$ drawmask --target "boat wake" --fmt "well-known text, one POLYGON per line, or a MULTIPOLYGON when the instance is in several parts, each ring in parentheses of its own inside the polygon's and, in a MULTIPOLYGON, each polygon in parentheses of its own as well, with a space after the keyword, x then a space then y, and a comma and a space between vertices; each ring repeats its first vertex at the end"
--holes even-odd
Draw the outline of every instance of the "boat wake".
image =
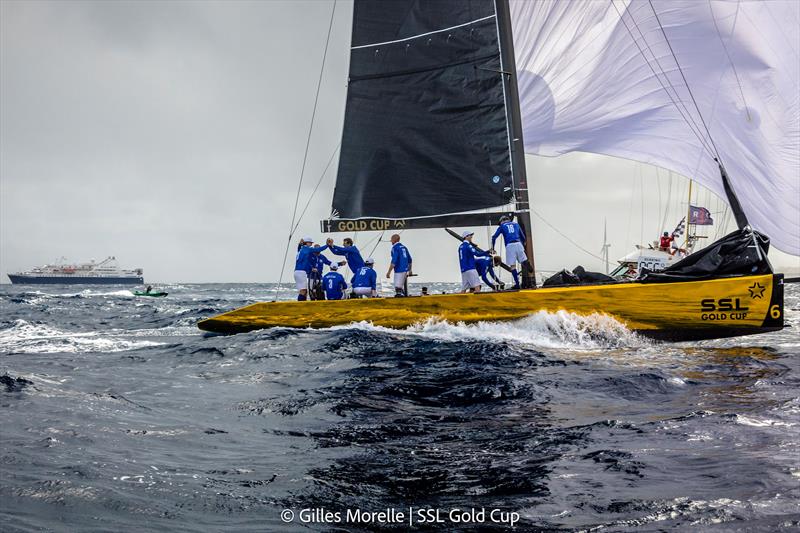
POLYGON ((34 304, 53 299, 89 299, 99 297, 133 298, 134 294, 129 289, 123 289, 112 291, 102 291, 86 289, 79 292, 53 293, 40 291, 38 290, 21 292, 12 296, 10 299, 16 303, 23 303, 34 304))
POLYGON ((67 332, 41 324, 30 323, 24 320, 16 320, 11 327, 0 330, 0 351, 7 353, 76 353, 119 352, 160 345, 161 343, 144 340, 131 340, 110 336, 100 336, 100 332, 67 332))
POLYGON ((580 315, 563 311, 553 313, 540 311, 522 319, 508 322, 485 321, 473 324, 453 323, 437 319, 431 319, 402 330, 395 330, 363 322, 329 328, 332 330, 355 329, 422 337, 442 342, 480 341, 487 342, 513 342, 540 348, 552 348, 581 350, 586 349, 621 348, 638 347, 648 345, 648 341, 626 328, 624 324, 609 316, 602 314, 580 315))

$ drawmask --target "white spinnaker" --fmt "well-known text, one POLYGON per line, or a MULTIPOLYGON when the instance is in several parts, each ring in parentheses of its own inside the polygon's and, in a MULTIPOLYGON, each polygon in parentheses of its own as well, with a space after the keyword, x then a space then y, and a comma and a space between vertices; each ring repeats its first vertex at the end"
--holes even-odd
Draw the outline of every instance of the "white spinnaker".
POLYGON ((610 155, 657 165, 692 178, 726 198, 713 154, 718 152, 751 225, 770 237, 775 248, 800 256, 800 1, 672 0, 587 0, 510 0, 526 153, 550 156, 579 151, 610 155), (710 130, 709 138, 700 115, 710 130))

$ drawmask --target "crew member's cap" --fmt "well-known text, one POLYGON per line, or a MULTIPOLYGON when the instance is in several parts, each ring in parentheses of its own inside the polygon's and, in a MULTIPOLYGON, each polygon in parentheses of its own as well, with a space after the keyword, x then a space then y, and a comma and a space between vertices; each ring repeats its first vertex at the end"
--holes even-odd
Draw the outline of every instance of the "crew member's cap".
POLYGON ((663 234, 664 236, 668 236, 668 232, 666 230, 663 234))
POLYGON ((307 237, 303 237, 303 242, 306 243, 313 243, 313 238, 306 236, 307 237))
POLYGON ((367 260, 366 258, 365 264, 369 265, 373 265, 374 263, 374 259, 372 258, 368 258, 367 260))
POLYGON ((333 263, 329 266, 330 270, 334 271, 338 270, 338 265, 335 263, 333 263))
POLYGON ((474 235, 474 232, 470 231, 464 231, 461 236, 463 240, 469 236, 474 235))

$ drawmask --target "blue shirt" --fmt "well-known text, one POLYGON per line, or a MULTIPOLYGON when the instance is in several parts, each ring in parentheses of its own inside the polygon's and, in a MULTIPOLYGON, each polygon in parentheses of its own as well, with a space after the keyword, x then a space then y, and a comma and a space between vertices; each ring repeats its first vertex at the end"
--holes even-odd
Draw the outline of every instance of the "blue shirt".
POLYGON ((347 286, 343 276, 337 272, 331 271, 324 275, 322 279, 322 282, 327 300, 339 300, 343 299, 344 293, 343 291, 346 290, 347 286))
POLYGON ((506 245, 516 242, 521 242, 524 244, 526 241, 526 237, 522 229, 518 223, 511 221, 506 221, 501 223, 492 237, 492 247, 494 248, 497 239, 502 233, 506 245))
POLYGON ((312 269, 315 265, 317 260, 313 254, 324 250, 328 247, 323 245, 318 247, 303 246, 298 251, 296 257, 295 271, 299 271, 301 270, 310 273, 312 269))
POLYGON ((341 247, 333 245, 330 248, 331 252, 336 255, 342 255, 344 256, 351 271, 356 272, 364 266, 364 261, 359 251, 356 246, 347 246, 341 247))
POLYGON ((368 266, 365 266, 357 270, 353 280, 353 287, 369 287, 374 290, 376 289, 377 275, 374 269, 368 266))
POLYGON ((493 271, 493 260, 489 257, 477 257, 475 260, 476 269, 479 274, 483 277, 489 271, 493 271))
POLYGON ((331 261, 324 255, 320 254, 315 255, 316 258, 314 268, 318 269, 317 270, 319 274, 323 273, 324 265, 330 265, 331 261))
POLYGON ((398 241, 392 246, 391 255, 391 262, 394 266, 394 272, 399 273, 408 272, 412 262, 412 258, 406 247, 398 241))
POLYGON ((461 271, 462 273, 470 270, 476 269, 476 257, 489 255, 487 251, 481 252, 477 252, 472 244, 465 240, 459 247, 459 258, 461 271))

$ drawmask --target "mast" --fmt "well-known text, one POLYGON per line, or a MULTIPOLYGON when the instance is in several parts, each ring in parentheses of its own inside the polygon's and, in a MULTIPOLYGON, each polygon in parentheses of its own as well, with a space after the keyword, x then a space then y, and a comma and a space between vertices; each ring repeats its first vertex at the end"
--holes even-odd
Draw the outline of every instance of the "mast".
POLYGON ((602 252, 601 254, 604 260, 605 266, 605 273, 608 274, 609 272, 609 249, 611 245, 607 241, 607 219, 604 219, 604 240, 602 248, 602 252))
POLYGON ((743 229, 750 225, 742 207, 729 179, 725 168, 718 158, 715 158, 715 161, 718 165, 725 193, 739 229, 743 229))
POLYGON ((535 271, 533 249, 533 241, 528 184, 526 173, 523 133, 520 109, 511 17, 508 0, 495 0, 495 9, 497 17, 501 66, 504 87, 512 171, 517 220, 526 235, 525 252, 533 269, 529 272, 522 271, 523 281, 523 286, 535 287, 535 271))
POLYGON ((690 238, 691 207, 691 199, 692 191, 693 179, 690 179, 689 183, 688 192, 688 198, 687 209, 685 239, 684 248, 688 253, 689 248, 690 238))

